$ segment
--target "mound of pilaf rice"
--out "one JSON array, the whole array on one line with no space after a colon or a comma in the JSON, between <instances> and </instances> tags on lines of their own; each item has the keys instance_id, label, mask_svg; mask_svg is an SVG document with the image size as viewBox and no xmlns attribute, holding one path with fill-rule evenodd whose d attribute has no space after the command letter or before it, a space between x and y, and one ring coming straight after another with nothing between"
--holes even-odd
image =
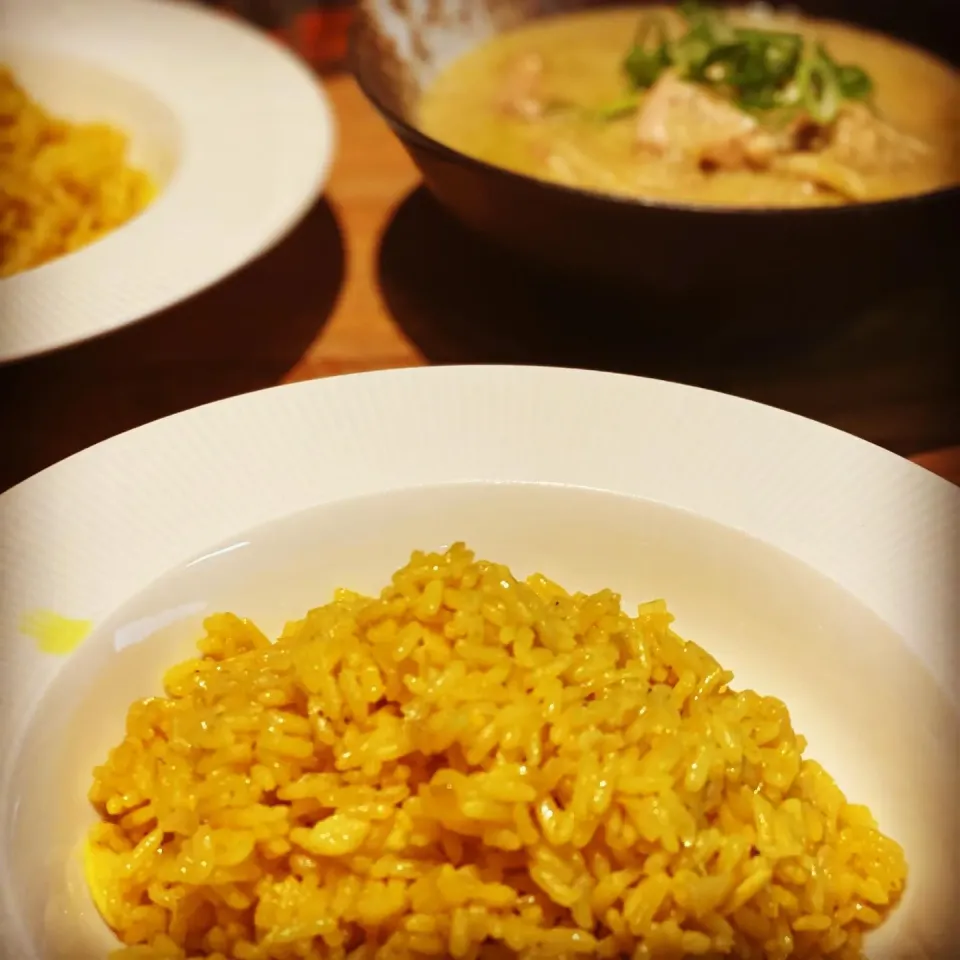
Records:
<instances>
[{"instance_id":1,"label":"mound of pilaf rice","mask_svg":"<svg viewBox=\"0 0 960 960\"><path fill-rule=\"evenodd\" d=\"M0 277L5 277L42 264L92 242L142 211L155 196L154 184L144 172L132 168L126 163L127 139L120 131L100 123L74 124L49 116L17 83L10 71L0 66Z\"/></svg>"},{"instance_id":2,"label":"mound of pilaf rice","mask_svg":"<svg viewBox=\"0 0 960 960\"><path fill-rule=\"evenodd\" d=\"M663 601L648 603L631 619L613 592L571 595L539 574L519 583L503 565L477 561L462 544L443 555L417 553L375 600L346 591L286 628L273 645L253 624L226 613L208 618L199 658L174 667L165 678L166 696L133 704L124 741L97 770L90 796L102 818L89 837L88 870L98 907L125 944L115 957L259 960L342 958L740 957L858 957L864 932L881 923L903 891L907 866L900 846L880 833L867 808L849 804L828 774L804 752L783 702L728 687L733 676L696 645L676 636Z\"/></svg>"}]
</instances>

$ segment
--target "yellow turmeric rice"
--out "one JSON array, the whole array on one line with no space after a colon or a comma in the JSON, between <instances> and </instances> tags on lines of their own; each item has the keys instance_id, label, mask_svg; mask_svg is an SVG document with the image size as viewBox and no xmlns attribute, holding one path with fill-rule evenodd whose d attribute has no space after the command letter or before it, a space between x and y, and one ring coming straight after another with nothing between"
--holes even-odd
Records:
<instances>
[{"instance_id":1,"label":"yellow turmeric rice","mask_svg":"<svg viewBox=\"0 0 960 960\"><path fill-rule=\"evenodd\" d=\"M227 613L208 618L198 656L165 675L165 695L132 705L123 741L95 771L90 797L101 817L88 838L88 874L98 908L123 943L114 957L273 960L456 958L845 958L859 957L864 933L884 920L903 892L907 867L900 845L881 833L866 807L849 804L828 773L808 758L782 701L729 687L734 677L698 646L677 636L663 601L646 602L632 618L612 591L573 595L539 574L520 582L501 564L481 562L460 543L443 555L417 553L375 600L341 589L330 603L289 624L273 644L252 623Z\"/></svg>"},{"instance_id":2,"label":"yellow turmeric rice","mask_svg":"<svg viewBox=\"0 0 960 960\"><path fill-rule=\"evenodd\" d=\"M10 70L0 67L0 278L33 268L90 243L139 214L153 198L156 190L148 174L127 165L127 138L120 131L101 123L73 124L51 116L18 85Z\"/></svg>"}]
</instances>

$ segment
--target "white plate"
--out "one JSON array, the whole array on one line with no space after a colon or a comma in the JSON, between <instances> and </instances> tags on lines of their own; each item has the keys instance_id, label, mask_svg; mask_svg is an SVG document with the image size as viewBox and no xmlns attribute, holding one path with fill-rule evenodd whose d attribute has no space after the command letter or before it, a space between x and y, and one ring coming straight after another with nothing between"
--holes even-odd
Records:
<instances>
[{"instance_id":1,"label":"white plate","mask_svg":"<svg viewBox=\"0 0 960 960\"><path fill-rule=\"evenodd\" d=\"M334 150L334 125L328 101L308 68L273 40L238 21L178 0L0 0L0 63L9 64L31 94L55 114L76 120L102 120L116 124L130 134L132 161L148 170L160 184L161 194L142 215L92 245L43 266L0 281L0 362L41 353L111 331L161 310L209 286L272 246L306 211L326 181Z\"/></svg>"},{"instance_id":2,"label":"white plate","mask_svg":"<svg viewBox=\"0 0 960 960\"><path fill-rule=\"evenodd\" d=\"M657 381L558 369L451 367L359 375L287 386L199 408L116 437L43 472L1 496L0 726L6 737L0 777L0 955L25 960L101 960L109 941L79 877L75 847L92 815L84 799L92 765L120 735L128 701L157 691L161 668L187 654L203 614L225 608L256 618L269 630L328 598L335 584L375 590L415 547L434 548L460 538L523 573L539 567L571 587L616 586L629 602L663 595L678 615L680 632L700 641L736 672L739 682L782 697L818 756L853 799L867 803L906 850L911 870L907 896L892 920L870 944L871 957L942 957L960 937L956 908L960 706L956 692L960 491L926 471L874 446L813 422L735 398ZM22 617L40 609L93 623L92 633L68 656L47 655L22 629Z\"/></svg>"}]
</instances>

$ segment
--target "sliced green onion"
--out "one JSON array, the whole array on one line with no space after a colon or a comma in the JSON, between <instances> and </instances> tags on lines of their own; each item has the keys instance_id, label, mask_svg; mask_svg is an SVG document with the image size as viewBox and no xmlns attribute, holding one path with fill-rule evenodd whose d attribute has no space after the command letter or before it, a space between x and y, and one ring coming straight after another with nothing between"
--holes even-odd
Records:
<instances>
[{"instance_id":1,"label":"sliced green onion","mask_svg":"<svg viewBox=\"0 0 960 960\"><path fill-rule=\"evenodd\" d=\"M623 63L623 68L634 87L638 89L646 89L653 85L665 69L670 65L669 38L665 23L660 16L652 16L641 21L633 43ZM650 43L652 38L654 45Z\"/></svg>"},{"instance_id":2,"label":"sliced green onion","mask_svg":"<svg viewBox=\"0 0 960 960\"><path fill-rule=\"evenodd\" d=\"M620 98L602 106L594 111L594 116L603 121L610 121L620 119L636 112L640 103L640 97L636 94L628 94Z\"/></svg>"},{"instance_id":3,"label":"sliced green onion","mask_svg":"<svg viewBox=\"0 0 960 960\"><path fill-rule=\"evenodd\" d=\"M679 9L687 24L686 34L672 40L661 17L652 15L641 20L633 43L622 65L633 90L642 91L652 86L668 67L675 70L682 79L710 86L746 111L761 113L789 108L805 108L818 123L832 123L843 100L865 100L873 91L872 79L857 65L837 65L821 44L809 46L800 34L787 31L731 27L720 10L693 1L681 3ZM621 116L625 110L612 110L611 117Z\"/></svg>"},{"instance_id":4,"label":"sliced green onion","mask_svg":"<svg viewBox=\"0 0 960 960\"><path fill-rule=\"evenodd\" d=\"M838 68L837 76L840 92L846 99L857 100L867 99L873 93L873 82L869 75L860 67L853 65L843 65Z\"/></svg>"},{"instance_id":5,"label":"sliced green onion","mask_svg":"<svg viewBox=\"0 0 960 960\"><path fill-rule=\"evenodd\" d=\"M802 102L807 111L816 122L822 124L829 124L835 119L841 99L836 67L821 44L816 44L812 51L801 64L798 73L802 94Z\"/></svg>"}]
</instances>

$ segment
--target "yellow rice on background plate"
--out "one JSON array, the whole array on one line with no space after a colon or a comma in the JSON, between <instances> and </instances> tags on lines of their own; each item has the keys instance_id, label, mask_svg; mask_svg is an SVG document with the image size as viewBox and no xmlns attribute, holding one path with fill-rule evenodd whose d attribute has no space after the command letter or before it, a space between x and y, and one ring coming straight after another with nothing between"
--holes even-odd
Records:
<instances>
[{"instance_id":1,"label":"yellow rice on background plate","mask_svg":"<svg viewBox=\"0 0 960 960\"><path fill-rule=\"evenodd\" d=\"M20 87L9 70L0 66L0 279L37 266L85 246L134 217L153 200L156 188L147 174L127 165L127 137L116 129L101 123L73 124L51 116Z\"/></svg>"},{"instance_id":2,"label":"yellow rice on background plate","mask_svg":"<svg viewBox=\"0 0 960 960\"><path fill-rule=\"evenodd\" d=\"M199 656L165 675L166 694L131 706L124 740L95 771L90 798L102 817L88 837L87 869L96 904L124 944L116 958L206 958L210 960L319 960L323 958L526 958L621 957L856 958L865 932L881 923L903 893L907 867L900 845L881 833L866 807L849 804L830 776L809 758L782 701L729 688L733 678L707 652L674 634L664 602L647 603L631 618L613 591L571 595L541 575L518 582L503 565L481 562L460 543L443 555L415 553L376 600L346 591L287 627L273 644L250 622L226 613L208 618Z\"/></svg>"}]
</instances>

